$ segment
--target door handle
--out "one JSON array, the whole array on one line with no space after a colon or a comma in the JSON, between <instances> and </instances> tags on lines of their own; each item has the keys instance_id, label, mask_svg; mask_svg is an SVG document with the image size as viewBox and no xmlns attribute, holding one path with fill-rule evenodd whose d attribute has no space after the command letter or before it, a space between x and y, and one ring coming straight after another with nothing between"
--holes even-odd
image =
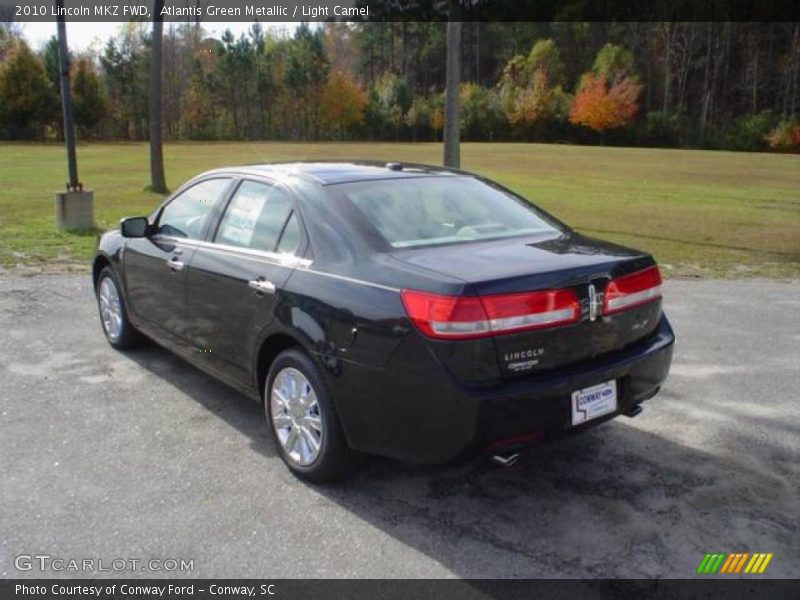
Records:
<instances>
[{"instance_id":1,"label":"door handle","mask_svg":"<svg viewBox=\"0 0 800 600\"><path fill-rule=\"evenodd\" d=\"M248 286L253 289L260 292L265 292L270 294L274 294L276 292L276 288L275 284L265 279L262 278L260 279L251 280L248 282Z\"/></svg>"},{"instance_id":2,"label":"door handle","mask_svg":"<svg viewBox=\"0 0 800 600\"><path fill-rule=\"evenodd\" d=\"M183 271L185 264L176 256L166 261L167 266L171 269L176 272Z\"/></svg>"}]
</instances>

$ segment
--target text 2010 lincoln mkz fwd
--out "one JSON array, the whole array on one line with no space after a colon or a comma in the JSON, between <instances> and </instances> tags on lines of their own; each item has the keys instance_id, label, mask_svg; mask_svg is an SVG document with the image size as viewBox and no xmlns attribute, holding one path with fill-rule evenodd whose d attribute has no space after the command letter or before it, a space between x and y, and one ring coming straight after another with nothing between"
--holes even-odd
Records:
<instances>
[{"instance_id":1,"label":"text 2010 lincoln mkz fwd","mask_svg":"<svg viewBox=\"0 0 800 600\"><path fill-rule=\"evenodd\" d=\"M270 431L286 465L299 476L320 482L341 475L359 451L421 463L447 462L475 448L489 448L501 461L522 444L584 429L618 415L639 413L641 402L655 395L667 376L675 337L661 307L661 277L653 258L646 253L585 237L496 183L468 173L425 166L363 162L316 162L233 167L206 172L185 184L148 217L127 218L101 238L92 271L103 329L112 346L124 350L149 337L221 380L262 402Z\"/></svg>"}]
</instances>

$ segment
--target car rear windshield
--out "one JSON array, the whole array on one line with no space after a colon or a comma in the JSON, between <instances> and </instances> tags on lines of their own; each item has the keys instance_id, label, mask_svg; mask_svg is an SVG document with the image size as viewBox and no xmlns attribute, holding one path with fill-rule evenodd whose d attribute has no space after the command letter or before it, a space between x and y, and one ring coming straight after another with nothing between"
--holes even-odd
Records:
<instances>
[{"instance_id":1,"label":"car rear windshield","mask_svg":"<svg viewBox=\"0 0 800 600\"><path fill-rule=\"evenodd\" d=\"M427 245L440 245L558 231L558 226L528 203L500 189L471 177L452 176L429 177L367 181L336 185L337 189L364 217L393 248L403 248Z\"/></svg>"}]
</instances>

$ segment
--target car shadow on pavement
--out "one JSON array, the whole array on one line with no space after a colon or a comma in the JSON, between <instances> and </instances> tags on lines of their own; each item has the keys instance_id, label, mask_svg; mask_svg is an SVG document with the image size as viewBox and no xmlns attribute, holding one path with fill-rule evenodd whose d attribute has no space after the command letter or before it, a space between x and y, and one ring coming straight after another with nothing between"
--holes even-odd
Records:
<instances>
[{"instance_id":1,"label":"car shadow on pavement","mask_svg":"<svg viewBox=\"0 0 800 600\"><path fill-rule=\"evenodd\" d=\"M447 466L420 467L374 457L364 458L357 473L344 482L322 486L304 484L384 533L435 560L455 575L466 578L549 577L611 578L616 577L692 577L705 552L763 551L776 553L770 569L773 577L798 576L791 556L800 556L798 540L797 468L792 458L763 440L759 453L777 458L776 469L759 469L740 459L741 448L752 447L752 441L731 437L723 454L686 446L645 430L664 409L657 403L669 401L669 391L648 403L637 421L618 419L588 431L527 450L514 468L501 468L480 456ZM253 451L280 461L264 426L260 405L234 391L162 349L155 347L130 354L131 359L181 390L187 396L248 437Z\"/></svg>"},{"instance_id":2,"label":"car shadow on pavement","mask_svg":"<svg viewBox=\"0 0 800 600\"><path fill-rule=\"evenodd\" d=\"M690 577L705 552L738 549L774 552L797 557L797 489L791 478L745 468L734 461L674 443L618 420L577 436L529 449L515 468L501 469L481 459L450 468L421 469L402 465L372 465L352 480L326 492L328 497L358 512L360 517L445 564L449 569L464 577Z\"/></svg>"},{"instance_id":3,"label":"car shadow on pavement","mask_svg":"<svg viewBox=\"0 0 800 600\"><path fill-rule=\"evenodd\" d=\"M278 458L277 453L265 427L261 405L180 358L176 355L154 343L150 343L146 347L126 353L126 356L151 373L159 377L207 410L250 438L253 450L266 456Z\"/></svg>"}]
</instances>

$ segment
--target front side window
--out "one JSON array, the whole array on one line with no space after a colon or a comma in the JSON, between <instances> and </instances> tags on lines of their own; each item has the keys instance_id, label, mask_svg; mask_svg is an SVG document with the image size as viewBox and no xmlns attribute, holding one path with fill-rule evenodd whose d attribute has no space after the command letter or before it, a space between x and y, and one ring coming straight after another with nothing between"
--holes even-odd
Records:
<instances>
[{"instance_id":1,"label":"front side window","mask_svg":"<svg viewBox=\"0 0 800 600\"><path fill-rule=\"evenodd\" d=\"M228 178L217 178L203 181L192 186L174 198L164 207L158 220L157 233L172 236L191 239L199 239L203 237L214 207L223 195L230 181Z\"/></svg>"},{"instance_id":2,"label":"front side window","mask_svg":"<svg viewBox=\"0 0 800 600\"><path fill-rule=\"evenodd\" d=\"M355 206L358 210L391 247L399 248L439 244L448 244L558 231L558 226L530 205L503 191L471 177L442 176L356 182L336 186L346 200Z\"/></svg>"},{"instance_id":3,"label":"front side window","mask_svg":"<svg viewBox=\"0 0 800 600\"><path fill-rule=\"evenodd\" d=\"M215 240L217 243L265 251L274 251L292 208L291 199L287 191L280 187L253 181L244 180L232 198L221 223Z\"/></svg>"}]
</instances>

